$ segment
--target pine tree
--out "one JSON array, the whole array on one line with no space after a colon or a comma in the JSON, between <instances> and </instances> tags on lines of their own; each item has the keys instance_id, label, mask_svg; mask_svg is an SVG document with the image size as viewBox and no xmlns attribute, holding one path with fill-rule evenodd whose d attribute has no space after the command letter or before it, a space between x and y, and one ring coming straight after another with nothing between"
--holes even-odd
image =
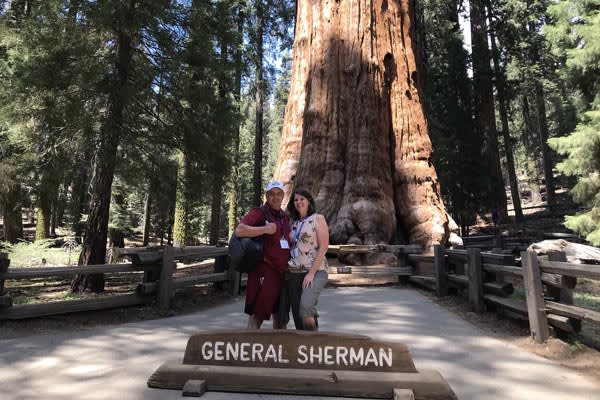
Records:
<instances>
[{"instance_id":1,"label":"pine tree","mask_svg":"<svg viewBox=\"0 0 600 400\"><path fill-rule=\"evenodd\" d=\"M491 1L488 10L489 25L490 31L490 39L497 97L498 109L501 125L501 131L504 147L504 152L506 159L506 167L511 193L511 198L515 215L516 222L521 222L524 218L522 209L513 148L513 144L511 139L509 123L509 95L511 88L506 78L506 60L501 60L502 53L497 42L497 35L496 30L500 29L501 22L497 24L498 10L493 8Z\"/></svg>"},{"instance_id":2,"label":"pine tree","mask_svg":"<svg viewBox=\"0 0 600 400\"><path fill-rule=\"evenodd\" d=\"M595 246L600 246L600 100L590 111L586 112L582 121L569 136L549 139L549 144L559 153L568 157L558 164L557 168L567 175L574 176L578 179L576 185L570 190L575 201L583 205L587 211L571 216L565 217L565 226L579 233Z\"/></svg>"},{"instance_id":3,"label":"pine tree","mask_svg":"<svg viewBox=\"0 0 600 400\"><path fill-rule=\"evenodd\" d=\"M506 195L500 162L500 158L498 146L498 132L496 127L495 108L491 65L491 54L488 45L487 11L486 7L487 1L481 0L470 0L470 19L471 31L473 76L475 128L482 134L484 139L483 156L487 163L487 172L488 178L485 203L491 210L495 209L503 216L507 216Z\"/></svg>"},{"instance_id":4,"label":"pine tree","mask_svg":"<svg viewBox=\"0 0 600 400\"><path fill-rule=\"evenodd\" d=\"M556 166L561 172L577 178L577 183L571 190L572 197L585 207L586 211L565 218L565 226L579 233L596 246L600 246L600 50L597 39L600 28L600 1L559 1L548 9L553 22L545 26L544 32L546 37L552 44L552 51L562 61L561 75L577 89L580 95L578 103L579 117L580 121L575 130L567 136L548 140L550 144L558 153L568 156Z\"/></svg>"},{"instance_id":5,"label":"pine tree","mask_svg":"<svg viewBox=\"0 0 600 400\"><path fill-rule=\"evenodd\" d=\"M440 177L440 184L446 205L450 213L466 235L468 227L475 222L476 215L484 210L480 201L481 193L485 192L484 181L480 176L485 174L472 175L472 169L484 171L482 156L483 139L479 131L475 130L472 122L473 116L473 106L472 83L467 74L467 69L469 62L468 55L463 46L463 36L459 23L460 5L455 1L445 1L431 0L422 3L423 27L424 37L423 42L424 64L427 79L425 83L425 103L432 142L434 147L433 160Z\"/></svg>"}]
</instances>

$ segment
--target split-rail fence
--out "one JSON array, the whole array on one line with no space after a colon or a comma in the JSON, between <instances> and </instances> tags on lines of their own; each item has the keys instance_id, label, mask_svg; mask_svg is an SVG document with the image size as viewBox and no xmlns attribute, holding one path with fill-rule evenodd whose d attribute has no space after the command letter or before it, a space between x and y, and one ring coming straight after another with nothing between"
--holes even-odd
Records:
<instances>
[{"instance_id":1,"label":"split-rail fence","mask_svg":"<svg viewBox=\"0 0 600 400\"><path fill-rule=\"evenodd\" d=\"M414 283L432 290L440 297L465 291L474 312L495 311L509 317L529 320L532 337L540 343L548 338L551 327L561 332L575 333L581 329L581 321L600 323L600 312L574 306L572 293L578 278L600 280L599 266L567 263L564 253L554 253L547 257L538 257L534 252L524 251L518 257L496 248L494 252L481 249L501 244L493 236L488 244L481 240L469 244L476 247L460 249L447 249L436 245L432 254L423 254L421 247L414 245L331 245L327 253L343 259L344 255L360 253L393 253L398 260L397 265L374 267L350 266L352 274L394 274L402 281ZM229 267L227 260L227 247L197 246L178 248L164 246L156 248L114 248L110 264L67 267L9 268L10 261L5 253L0 253L0 319L20 319L59 314L155 303L160 311L168 311L175 290L190 285L213 282L232 295L238 294L244 277ZM90 299L57 301L49 303L13 305L11 297L4 291L4 282L8 280L60 277L68 278L80 274L144 272L134 294L103 296ZM211 258L215 259L213 271L184 277L174 277L178 262L199 261ZM525 298L515 298L513 282L522 282ZM124 257L128 258L130 263L116 263ZM330 268L330 273L338 273L337 268Z\"/></svg>"}]
</instances>

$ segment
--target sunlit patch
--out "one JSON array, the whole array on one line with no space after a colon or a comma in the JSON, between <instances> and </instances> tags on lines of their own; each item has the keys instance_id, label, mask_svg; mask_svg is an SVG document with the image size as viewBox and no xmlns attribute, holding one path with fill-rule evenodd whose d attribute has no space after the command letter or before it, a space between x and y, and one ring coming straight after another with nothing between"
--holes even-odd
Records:
<instances>
[{"instance_id":1,"label":"sunlit patch","mask_svg":"<svg viewBox=\"0 0 600 400\"><path fill-rule=\"evenodd\" d=\"M99 375L103 374L109 370L109 366L102 364L83 364L85 365L80 365L70 368L65 371L67 375L78 376L87 375L85 376L94 375Z\"/></svg>"},{"instance_id":2,"label":"sunlit patch","mask_svg":"<svg viewBox=\"0 0 600 400\"><path fill-rule=\"evenodd\" d=\"M39 358L32 362L29 366L32 368L50 368L55 366L59 364L60 360L58 358L54 357L41 357L43 358Z\"/></svg>"}]
</instances>

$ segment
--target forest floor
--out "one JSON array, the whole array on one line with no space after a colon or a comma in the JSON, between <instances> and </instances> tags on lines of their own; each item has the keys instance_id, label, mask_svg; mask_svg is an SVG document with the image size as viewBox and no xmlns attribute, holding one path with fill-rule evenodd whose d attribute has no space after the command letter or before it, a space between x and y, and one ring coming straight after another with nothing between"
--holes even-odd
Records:
<instances>
[{"instance_id":1,"label":"forest floor","mask_svg":"<svg viewBox=\"0 0 600 400\"><path fill-rule=\"evenodd\" d=\"M460 316L466 321L493 336L511 343L527 351L537 354L590 377L600 382L600 326L584 326L584 334L560 339L552 337L546 344L536 344L530 339L527 322L499 317L497 313L486 312L479 314L471 312L468 300L461 296L449 296L439 299L430 291L416 288L419 293L448 310ZM16 321L3 321L0 325L0 339L23 337L34 334L52 335L63 331L78 330L89 330L99 327L197 312L214 306L236 301L240 297L231 297L211 284L202 284L178 290L168 314L160 313L154 306L138 306L118 309L77 313ZM75 296L69 293L70 280L7 281L7 289L16 303L24 304L96 297L100 295L89 293ZM512 223L499 227L504 231L512 234L519 232L526 234L530 232L568 232L561 226L563 216L540 210L529 212L525 222L519 225ZM101 296L132 293L142 278L140 274L113 274L106 282L106 291ZM330 285L376 286L381 285L398 285L396 276L363 276L356 279L331 280ZM600 304L600 282L580 279L576 289L593 300L595 305ZM213 272L212 261L178 266L176 276ZM482 218L470 234L487 234L494 230L486 218ZM131 238L127 246L140 245L139 238ZM338 261L332 258L329 263L334 267Z\"/></svg>"}]
</instances>

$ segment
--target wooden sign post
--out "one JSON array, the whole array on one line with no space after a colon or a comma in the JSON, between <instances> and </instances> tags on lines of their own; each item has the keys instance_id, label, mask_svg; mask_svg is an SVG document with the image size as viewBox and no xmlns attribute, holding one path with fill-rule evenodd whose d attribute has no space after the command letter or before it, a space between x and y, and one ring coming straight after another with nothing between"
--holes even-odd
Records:
<instances>
[{"instance_id":1,"label":"wooden sign post","mask_svg":"<svg viewBox=\"0 0 600 400\"><path fill-rule=\"evenodd\" d=\"M417 371L407 347L401 344L374 340L366 336L325 332L254 330L214 331L195 334L189 339L183 360L164 363L148 380L148 386L155 388L183 390L184 396L201 395L205 390L233 392L295 394L307 395L407 399L456 399L456 395L441 375L435 371Z\"/></svg>"}]
</instances>

